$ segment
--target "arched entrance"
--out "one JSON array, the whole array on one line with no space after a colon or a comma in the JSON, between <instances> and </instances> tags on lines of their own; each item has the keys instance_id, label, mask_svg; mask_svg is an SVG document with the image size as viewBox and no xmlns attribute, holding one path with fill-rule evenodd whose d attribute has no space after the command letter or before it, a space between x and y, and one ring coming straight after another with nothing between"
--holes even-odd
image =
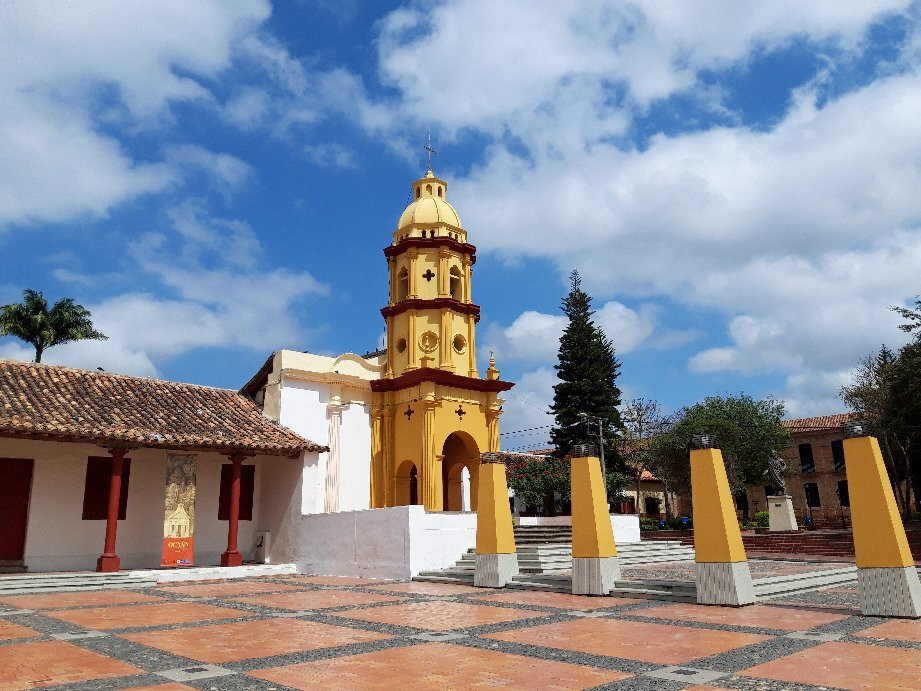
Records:
<instances>
[{"instance_id":1,"label":"arched entrance","mask_svg":"<svg viewBox=\"0 0 921 691\"><path fill-rule=\"evenodd\" d=\"M397 470L395 486L395 492L396 506L412 505L419 504L418 479L418 472L416 466L412 462L407 460L402 463Z\"/></svg>"},{"instance_id":2,"label":"arched entrance","mask_svg":"<svg viewBox=\"0 0 921 691\"><path fill-rule=\"evenodd\" d=\"M476 511L476 480L479 467L479 451L475 442L471 436L462 432L456 432L449 435L445 441L442 452L443 510L448 511ZM468 498L465 507L465 494ZM468 480L465 484L465 475Z\"/></svg>"}]
</instances>

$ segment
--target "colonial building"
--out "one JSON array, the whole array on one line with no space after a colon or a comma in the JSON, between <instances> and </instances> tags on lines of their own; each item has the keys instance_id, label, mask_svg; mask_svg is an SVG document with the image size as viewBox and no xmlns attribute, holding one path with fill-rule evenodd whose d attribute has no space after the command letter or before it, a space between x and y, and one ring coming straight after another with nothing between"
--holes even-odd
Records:
<instances>
[{"instance_id":1,"label":"colonial building","mask_svg":"<svg viewBox=\"0 0 921 691\"><path fill-rule=\"evenodd\" d=\"M100 570L222 564L235 566L252 557L257 536L271 535L268 558L279 563L297 559L299 521L301 514L301 480L305 467L315 466L322 447L269 421L251 401L234 391L57 366L0 360L0 482L5 496L0 505L0 566L7 570Z\"/></svg>"},{"instance_id":2,"label":"colonial building","mask_svg":"<svg viewBox=\"0 0 921 691\"><path fill-rule=\"evenodd\" d=\"M786 493L791 496L798 522L802 526L808 515L815 526L840 526L849 520L850 504L843 448L843 423L860 418L856 413L832 415L786 420L782 423L791 434L790 445L780 454L787 466L785 475ZM749 485L746 492L751 513L767 510L766 496L776 491L765 477L765 482L759 485Z\"/></svg>"}]
</instances>

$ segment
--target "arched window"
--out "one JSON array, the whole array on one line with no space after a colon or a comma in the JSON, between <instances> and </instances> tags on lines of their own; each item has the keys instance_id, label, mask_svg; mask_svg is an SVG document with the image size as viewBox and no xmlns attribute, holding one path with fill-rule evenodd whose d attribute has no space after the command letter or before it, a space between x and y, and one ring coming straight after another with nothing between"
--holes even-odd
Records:
<instances>
[{"instance_id":1,"label":"arched window","mask_svg":"<svg viewBox=\"0 0 921 691\"><path fill-rule=\"evenodd\" d=\"M408 270L404 267L398 272L397 287L397 302L403 301L407 298L408 292Z\"/></svg>"},{"instance_id":2,"label":"arched window","mask_svg":"<svg viewBox=\"0 0 921 691\"><path fill-rule=\"evenodd\" d=\"M420 198L421 194L421 189L420 187L416 187L415 190L415 198L418 199Z\"/></svg>"},{"instance_id":3,"label":"arched window","mask_svg":"<svg viewBox=\"0 0 921 691\"><path fill-rule=\"evenodd\" d=\"M462 277L459 269L455 266L450 269L450 284L449 288L451 297L457 300L462 299Z\"/></svg>"},{"instance_id":4,"label":"arched window","mask_svg":"<svg viewBox=\"0 0 921 691\"><path fill-rule=\"evenodd\" d=\"M440 185L437 189L437 193L439 197L443 197L443 189Z\"/></svg>"},{"instance_id":5,"label":"arched window","mask_svg":"<svg viewBox=\"0 0 921 691\"><path fill-rule=\"evenodd\" d=\"M429 183L429 185L426 185L426 190L427 194L431 194L432 192L432 187Z\"/></svg>"}]
</instances>

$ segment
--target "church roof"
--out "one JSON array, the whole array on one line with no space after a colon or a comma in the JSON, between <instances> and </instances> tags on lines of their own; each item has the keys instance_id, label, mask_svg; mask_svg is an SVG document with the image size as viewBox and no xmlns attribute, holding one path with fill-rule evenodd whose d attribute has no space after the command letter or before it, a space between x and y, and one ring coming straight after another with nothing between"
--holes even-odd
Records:
<instances>
[{"instance_id":1,"label":"church roof","mask_svg":"<svg viewBox=\"0 0 921 691\"><path fill-rule=\"evenodd\" d=\"M447 188L447 182L437 177L429 170L424 177L414 182L415 200L404 209L396 228L401 229L412 224L445 224L458 228L462 228L461 221L454 207L444 199Z\"/></svg>"},{"instance_id":2,"label":"church roof","mask_svg":"<svg viewBox=\"0 0 921 691\"><path fill-rule=\"evenodd\" d=\"M126 446L130 448L146 447L230 453L294 456L303 451L323 451L327 449L267 419L253 402L235 391L183 383L27 362L0 360L0 436Z\"/></svg>"}]
</instances>

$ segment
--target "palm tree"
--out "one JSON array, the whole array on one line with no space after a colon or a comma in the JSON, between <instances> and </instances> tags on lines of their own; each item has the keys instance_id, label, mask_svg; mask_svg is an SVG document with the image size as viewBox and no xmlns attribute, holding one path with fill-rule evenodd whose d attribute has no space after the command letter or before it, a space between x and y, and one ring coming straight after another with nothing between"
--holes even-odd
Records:
<instances>
[{"instance_id":1,"label":"palm tree","mask_svg":"<svg viewBox=\"0 0 921 691\"><path fill-rule=\"evenodd\" d=\"M35 362L40 362L44 350L53 346L84 339L105 340L109 338L95 329L90 318L90 311L68 298L57 301L49 310L47 301L42 293L27 288L23 294L23 302L10 304L0 307L0 335L8 335L17 337L35 347Z\"/></svg>"}]
</instances>

